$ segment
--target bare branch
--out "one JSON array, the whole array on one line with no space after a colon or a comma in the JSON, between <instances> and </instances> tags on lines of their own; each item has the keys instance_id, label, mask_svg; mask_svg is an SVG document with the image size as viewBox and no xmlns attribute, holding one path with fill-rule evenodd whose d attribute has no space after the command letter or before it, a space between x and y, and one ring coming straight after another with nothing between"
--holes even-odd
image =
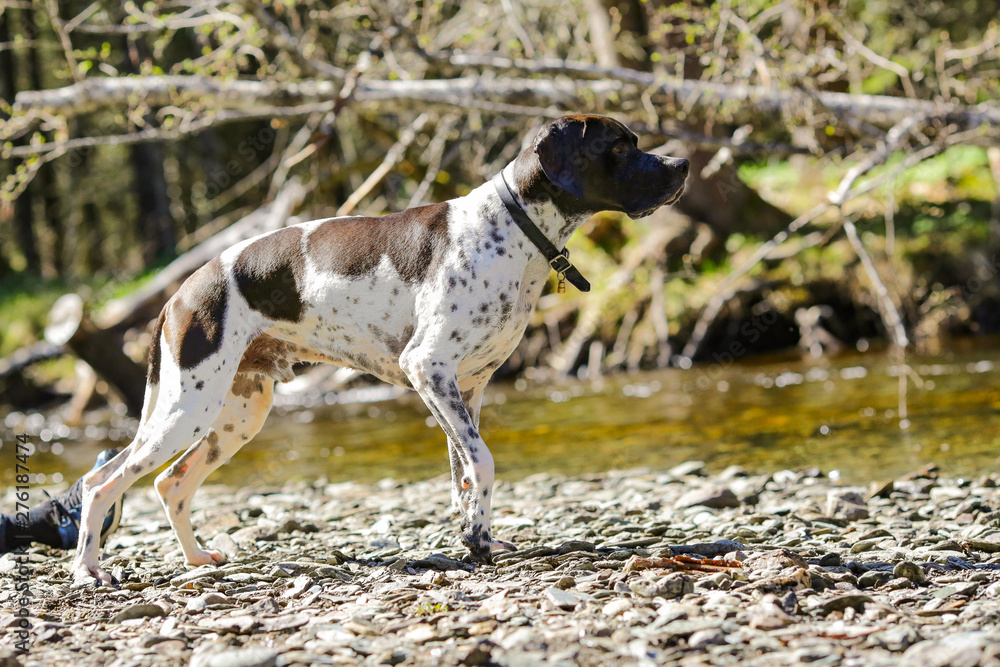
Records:
<instances>
[{"instance_id":1,"label":"bare branch","mask_svg":"<svg viewBox=\"0 0 1000 667\"><path fill-rule=\"evenodd\" d=\"M388 151L384 160L372 173L356 191L351 194L341 207L337 210L336 215L349 215L360 202L388 173L402 157L407 149L430 118L429 113L423 113L415 119L413 123L402 131L398 140Z\"/></svg>"},{"instance_id":2,"label":"bare branch","mask_svg":"<svg viewBox=\"0 0 1000 667\"><path fill-rule=\"evenodd\" d=\"M697 80L659 79L654 75L624 68L602 69L595 66L565 61L517 61L505 58L461 55L449 59L455 63L468 63L468 67L510 67L534 74L557 72L572 76L556 79L503 78L489 79L476 75L450 79L358 81L351 99L357 103L393 103L404 106L413 102L469 107L492 105L507 113L526 103L535 107L552 105L564 108L577 108L582 97L633 94L632 84L666 97L656 102L689 108L703 115L714 113L721 104L733 109L731 122L742 124L749 117L758 121L782 114L787 118L807 115L823 108L842 119L887 128L910 116L957 126L960 130L984 125L993 130L1000 128L1000 105L985 103L971 106L887 96L801 91L759 86L729 85ZM210 100L223 109L247 109L264 103L277 106L309 104L334 99L339 89L334 82L308 79L297 83L215 79L197 76L146 76L113 79L90 78L60 89L21 92L15 97L14 111L23 114L39 109L71 117L105 108L121 108L138 98L153 108L192 99Z\"/></svg>"}]
</instances>

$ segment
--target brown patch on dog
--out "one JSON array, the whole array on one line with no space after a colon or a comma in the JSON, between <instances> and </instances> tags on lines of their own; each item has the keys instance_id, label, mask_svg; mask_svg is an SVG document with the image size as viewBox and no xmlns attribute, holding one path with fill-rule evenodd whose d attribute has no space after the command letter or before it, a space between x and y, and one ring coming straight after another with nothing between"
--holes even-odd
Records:
<instances>
[{"instance_id":1,"label":"brown patch on dog","mask_svg":"<svg viewBox=\"0 0 1000 667\"><path fill-rule=\"evenodd\" d=\"M148 354L148 360L147 383L154 386L158 384L159 380L161 357L161 351L160 338L166 316L166 308L161 310L153 328L151 342Z\"/></svg>"},{"instance_id":2,"label":"brown patch on dog","mask_svg":"<svg viewBox=\"0 0 1000 667\"><path fill-rule=\"evenodd\" d=\"M206 455L206 461L209 465L215 463L219 458L221 454L221 450L218 445L219 437L215 431L211 431L207 434L205 439L208 445L208 449Z\"/></svg>"},{"instance_id":3,"label":"brown patch on dog","mask_svg":"<svg viewBox=\"0 0 1000 667\"><path fill-rule=\"evenodd\" d=\"M242 250L233 265L233 274L239 291L253 309L272 319L298 322L301 318L304 308L300 293L305 264L301 247L302 229L291 227L274 232L252 243Z\"/></svg>"},{"instance_id":4,"label":"brown patch on dog","mask_svg":"<svg viewBox=\"0 0 1000 667\"><path fill-rule=\"evenodd\" d=\"M234 432L235 428L233 424L228 424L224 425L223 430L226 432Z\"/></svg>"},{"instance_id":5,"label":"brown patch on dog","mask_svg":"<svg viewBox=\"0 0 1000 667\"><path fill-rule=\"evenodd\" d=\"M422 281L436 258L441 256L448 243L448 202L437 203L375 218L355 217L330 220L317 227L308 238L308 251L322 270L341 275L356 277L366 275L375 269L383 256L387 256L394 267L406 282Z\"/></svg>"},{"instance_id":6,"label":"brown patch on dog","mask_svg":"<svg viewBox=\"0 0 1000 667\"><path fill-rule=\"evenodd\" d=\"M301 362L313 362L326 363L332 361L328 355L282 340L266 334L262 334L251 342L245 351L238 368L238 372L268 376L280 382L287 382L294 379L293 364Z\"/></svg>"},{"instance_id":7,"label":"brown patch on dog","mask_svg":"<svg viewBox=\"0 0 1000 667\"><path fill-rule=\"evenodd\" d=\"M228 303L228 285L223 273L220 259L216 257L199 269L186 280L164 309L165 314L163 332L168 345L175 353L178 365L183 369L192 369L218 350L222 343L224 322Z\"/></svg>"},{"instance_id":8,"label":"brown patch on dog","mask_svg":"<svg viewBox=\"0 0 1000 667\"><path fill-rule=\"evenodd\" d=\"M244 354L238 367L238 372L265 375L285 383L295 378L292 365L296 360L292 355L293 345L267 335L260 335L251 342Z\"/></svg>"},{"instance_id":9,"label":"brown patch on dog","mask_svg":"<svg viewBox=\"0 0 1000 667\"><path fill-rule=\"evenodd\" d=\"M264 389L262 380L258 377L242 373L237 373L234 378L231 390L234 395L246 398L250 398L257 393L263 393Z\"/></svg>"}]
</instances>

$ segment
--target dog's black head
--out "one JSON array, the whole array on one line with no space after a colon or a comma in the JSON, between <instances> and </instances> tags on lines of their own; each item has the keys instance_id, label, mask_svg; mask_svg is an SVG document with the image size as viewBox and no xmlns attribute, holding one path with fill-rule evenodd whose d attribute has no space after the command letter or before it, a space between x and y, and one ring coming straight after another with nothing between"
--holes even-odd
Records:
<instances>
[{"instance_id":1,"label":"dog's black head","mask_svg":"<svg viewBox=\"0 0 1000 667\"><path fill-rule=\"evenodd\" d=\"M644 217L662 205L675 203L682 195L689 168L688 160L645 153L637 147L637 136L621 123L610 118L597 115L570 115L554 120L543 127L536 138L532 149L546 181L540 184L553 202L563 211L575 214L608 210L622 211L634 218Z\"/></svg>"}]
</instances>

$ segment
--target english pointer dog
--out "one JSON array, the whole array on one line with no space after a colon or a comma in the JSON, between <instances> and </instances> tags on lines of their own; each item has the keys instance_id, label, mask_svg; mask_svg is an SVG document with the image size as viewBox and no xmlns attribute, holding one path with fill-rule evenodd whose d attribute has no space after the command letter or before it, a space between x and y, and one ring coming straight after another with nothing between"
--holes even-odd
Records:
<instances>
[{"instance_id":1,"label":"english pointer dog","mask_svg":"<svg viewBox=\"0 0 1000 667\"><path fill-rule=\"evenodd\" d=\"M463 197L379 217L342 217L302 223L270 232L231 247L195 272L166 304L154 326L142 418L133 442L113 459L86 476L80 538L72 570L74 581L112 583L98 562L100 525L109 508L136 480L185 451L154 483L188 564L223 563L224 555L199 547L190 520L191 498L208 475L229 459L260 430L271 407L274 381L291 381L295 362L321 362L348 366L417 392L447 436L451 467L453 511L461 517L461 540L477 563L490 563L492 551L515 548L494 538L489 518L495 463L478 429L484 386L518 345L551 268L585 291L590 287L561 250L572 233L597 211L618 211L639 218L682 196L689 161L645 153L637 147L637 136L617 120L595 115L568 115L544 125L534 141L492 180Z\"/></svg>"}]
</instances>

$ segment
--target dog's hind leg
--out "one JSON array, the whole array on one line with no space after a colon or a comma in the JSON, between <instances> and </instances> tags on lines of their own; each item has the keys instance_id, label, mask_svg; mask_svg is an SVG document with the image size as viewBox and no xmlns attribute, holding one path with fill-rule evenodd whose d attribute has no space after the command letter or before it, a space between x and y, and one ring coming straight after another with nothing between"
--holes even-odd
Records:
<instances>
[{"instance_id":1,"label":"dog's hind leg","mask_svg":"<svg viewBox=\"0 0 1000 667\"><path fill-rule=\"evenodd\" d=\"M272 403L274 380L270 377L238 373L228 394L222 411L204 437L193 445L169 468L157 477L155 486L188 564L196 565L224 562L225 556L219 552L203 550L199 547L191 523L191 501L198 488L211 473L226 462L245 444L256 435L264 424Z\"/></svg>"},{"instance_id":2,"label":"dog's hind leg","mask_svg":"<svg viewBox=\"0 0 1000 667\"><path fill-rule=\"evenodd\" d=\"M223 400L205 402L204 396L224 396L231 379L224 373L209 373L198 374L207 378L200 386L204 391L194 389L195 382L178 381L181 389L168 391L168 387L162 385L158 392L156 403L131 444L113 459L84 478L83 493L83 507L77 553L72 566L72 576L77 583L86 583L92 576L103 584L111 584L111 577L98 566L100 528L105 516L112 505L137 479L161 466L207 431L222 409Z\"/></svg>"}]
</instances>

